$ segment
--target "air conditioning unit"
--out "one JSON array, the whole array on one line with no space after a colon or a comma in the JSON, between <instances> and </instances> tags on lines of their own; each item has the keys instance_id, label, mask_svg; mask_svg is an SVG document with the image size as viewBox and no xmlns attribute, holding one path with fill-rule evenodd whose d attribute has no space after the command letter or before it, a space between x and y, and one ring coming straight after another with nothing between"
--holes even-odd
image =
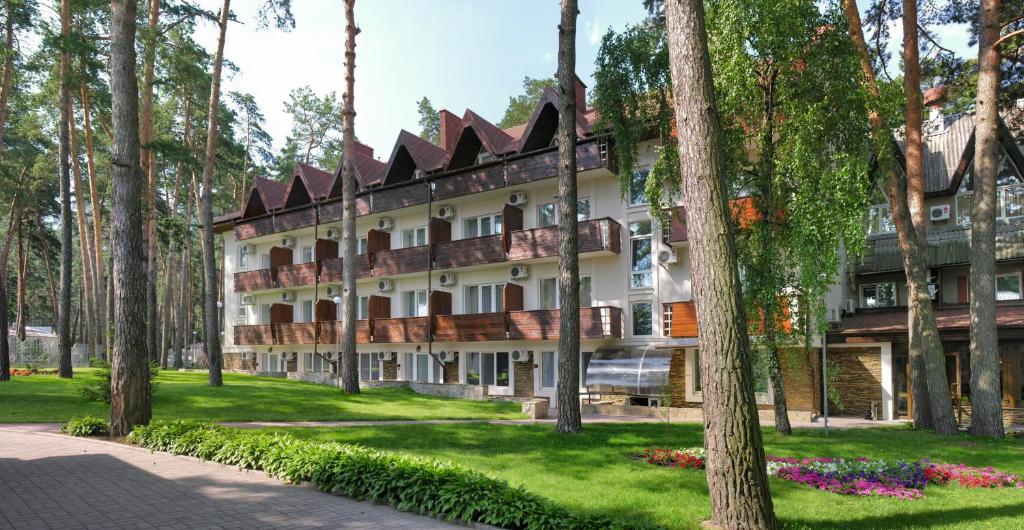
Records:
<instances>
[{"instance_id":1,"label":"air conditioning unit","mask_svg":"<svg viewBox=\"0 0 1024 530\"><path fill-rule=\"evenodd\" d=\"M326 238L333 240L339 240L342 236L342 232L340 228L335 227L331 227L326 230Z\"/></svg>"},{"instance_id":2,"label":"air conditioning unit","mask_svg":"<svg viewBox=\"0 0 1024 530\"><path fill-rule=\"evenodd\" d=\"M445 205L438 208L437 217L445 220L449 220L455 218L455 209L453 206L449 206Z\"/></svg>"},{"instance_id":3,"label":"air conditioning unit","mask_svg":"<svg viewBox=\"0 0 1024 530\"><path fill-rule=\"evenodd\" d=\"M457 278L455 273L441 273L439 276L439 282L441 286L446 287L450 287L456 285Z\"/></svg>"},{"instance_id":4,"label":"air conditioning unit","mask_svg":"<svg viewBox=\"0 0 1024 530\"><path fill-rule=\"evenodd\" d=\"M394 285L392 280L388 279L383 279L378 281L378 291L383 292L390 292L394 289Z\"/></svg>"},{"instance_id":5,"label":"air conditioning unit","mask_svg":"<svg viewBox=\"0 0 1024 530\"><path fill-rule=\"evenodd\" d=\"M828 322L832 323L836 323L841 321L841 312L840 308L836 307L827 307L827 313L826 318Z\"/></svg>"},{"instance_id":6,"label":"air conditioning unit","mask_svg":"<svg viewBox=\"0 0 1024 530\"><path fill-rule=\"evenodd\" d=\"M527 196L525 192L519 191L521 192L515 192L509 195L507 202L510 205L520 207L527 203Z\"/></svg>"},{"instance_id":7,"label":"air conditioning unit","mask_svg":"<svg viewBox=\"0 0 1024 530\"><path fill-rule=\"evenodd\" d=\"M380 361L389 362L394 360L394 353L389 351L382 351L377 353L377 359Z\"/></svg>"},{"instance_id":8,"label":"air conditioning unit","mask_svg":"<svg viewBox=\"0 0 1024 530\"><path fill-rule=\"evenodd\" d=\"M529 351L523 350L513 350L511 353L511 358L512 362L525 362L529 361L531 356Z\"/></svg>"},{"instance_id":9,"label":"air conditioning unit","mask_svg":"<svg viewBox=\"0 0 1024 530\"><path fill-rule=\"evenodd\" d=\"M382 217L378 219L378 230L388 231L392 230L394 226L394 220L390 217Z\"/></svg>"},{"instance_id":10,"label":"air conditioning unit","mask_svg":"<svg viewBox=\"0 0 1024 530\"><path fill-rule=\"evenodd\" d=\"M455 352L447 351L442 351L437 354L437 360L442 363L448 363L456 361L456 356Z\"/></svg>"},{"instance_id":11,"label":"air conditioning unit","mask_svg":"<svg viewBox=\"0 0 1024 530\"><path fill-rule=\"evenodd\" d=\"M413 175L413 179L416 180L423 178L425 174L422 170L418 169L415 169Z\"/></svg>"},{"instance_id":12,"label":"air conditioning unit","mask_svg":"<svg viewBox=\"0 0 1024 530\"><path fill-rule=\"evenodd\" d=\"M281 239L280 246L286 248L294 248L296 242L294 237L286 236Z\"/></svg>"},{"instance_id":13,"label":"air conditioning unit","mask_svg":"<svg viewBox=\"0 0 1024 530\"><path fill-rule=\"evenodd\" d=\"M337 356L338 355L334 352L328 351L323 354L326 359L330 361L336 360Z\"/></svg>"},{"instance_id":14,"label":"air conditioning unit","mask_svg":"<svg viewBox=\"0 0 1024 530\"><path fill-rule=\"evenodd\" d=\"M664 264L673 264L677 263L678 259L677 255L675 251L671 249L667 249L659 251L658 256L659 263Z\"/></svg>"},{"instance_id":15,"label":"air conditioning unit","mask_svg":"<svg viewBox=\"0 0 1024 530\"><path fill-rule=\"evenodd\" d=\"M281 302L294 302L296 299L296 292L291 290L285 290L287 291L282 291L281 296Z\"/></svg>"},{"instance_id":16,"label":"air conditioning unit","mask_svg":"<svg viewBox=\"0 0 1024 530\"><path fill-rule=\"evenodd\" d=\"M856 304L855 300L851 299L845 299L845 305L844 309L845 313L850 314L854 314L856 310Z\"/></svg>"},{"instance_id":17,"label":"air conditioning unit","mask_svg":"<svg viewBox=\"0 0 1024 530\"><path fill-rule=\"evenodd\" d=\"M326 296L330 298L341 296L342 292L342 287L334 285L329 285L326 289Z\"/></svg>"},{"instance_id":18,"label":"air conditioning unit","mask_svg":"<svg viewBox=\"0 0 1024 530\"><path fill-rule=\"evenodd\" d=\"M517 280L515 281L525 280L529 275L527 267L522 265L518 265L510 267L509 272L509 276L511 280Z\"/></svg>"},{"instance_id":19,"label":"air conditioning unit","mask_svg":"<svg viewBox=\"0 0 1024 530\"><path fill-rule=\"evenodd\" d=\"M254 296L252 295L243 295L240 300L241 305L245 306L249 306L253 305L254 301Z\"/></svg>"},{"instance_id":20,"label":"air conditioning unit","mask_svg":"<svg viewBox=\"0 0 1024 530\"><path fill-rule=\"evenodd\" d=\"M950 204L943 204L941 205L937 205L930 207L929 212L929 217L931 221L944 221L950 219Z\"/></svg>"},{"instance_id":21,"label":"air conditioning unit","mask_svg":"<svg viewBox=\"0 0 1024 530\"><path fill-rule=\"evenodd\" d=\"M247 244L242 244L241 249L242 253L248 255L252 255L256 253L256 245L249 243L245 243Z\"/></svg>"}]
</instances>

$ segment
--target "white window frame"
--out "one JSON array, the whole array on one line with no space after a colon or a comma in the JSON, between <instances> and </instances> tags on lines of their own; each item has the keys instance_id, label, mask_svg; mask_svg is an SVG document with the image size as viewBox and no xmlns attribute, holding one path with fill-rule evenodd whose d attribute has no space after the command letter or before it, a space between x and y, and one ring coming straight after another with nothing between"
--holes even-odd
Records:
<instances>
[{"instance_id":1,"label":"white window frame","mask_svg":"<svg viewBox=\"0 0 1024 530\"><path fill-rule=\"evenodd\" d=\"M270 325L270 310L271 304L260 304L259 324L264 325Z\"/></svg>"},{"instance_id":2,"label":"white window frame","mask_svg":"<svg viewBox=\"0 0 1024 530\"><path fill-rule=\"evenodd\" d=\"M559 202L549 202L538 205L536 210L537 216L537 227L557 226L560 216ZM591 199L588 197L577 198L577 220L580 222L591 219L592 209ZM543 219L546 214L542 212L547 209L550 209L552 217L551 222ZM583 204L586 204L586 213L582 215L579 213Z\"/></svg>"},{"instance_id":3,"label":"white window frame","mask_svg":"<svg viewBox=\"0 0 1024 530\"><path fill-rule=\"evenodd\" d=\"M433 356L426 352L402 352L400 357L402 366L402 379L409 382L432 383L439 384L443 382L443 367ZM425 380L421 381L418 379L419 373L418 361L425 357L427 361L427 372Z\"/></svg>"},{"instance_id":4,"label":"white window frame","mask_svg":"<svg viewBox=\"0 0 1024 530\"><path fill-rule=\"evenodd\" d=\"M315 305L313 299L301 299L298 304L299 314L298 322L309 323L314 321L315 315ZM307 306L309 309L308 315L306 311Z\"/></svg>"},{"instance_id":5,"label":"white window frame","mask_svg":"<svg viewBox=\"0 0 1024 530\"><path fill-rule=\"evenodd\" d=\"M402 316L406 318L423 317L428 316L429 310L427 289L413 289L402 291L401 295L402 301ZM410 301L410 293L412 297Z\"/></svg>"},{"instance_id":6,"label":"white window frame","mask_svg":"<svg viewBox=\"0 0 1024 530\"><path fill-rule=\"evenodd\" d=\"M330 362L323 358L321 354L315 354L311 352L306 352L304 355L304 368L306 372L319 373L331 372L331 367Z\"/></svg>"},{"instance_id":7,"label":"white window frame","mask_svg":"<svg viewBox=\"0 0 1024 530\"><path fill-rule=\"evenodd\" d=\"M885 203L872 205L868 209L867 236L885 235L895 233L895 225L890 206ZM882 230L878 224L877 221L883 218L885 211L890 221L890 229Z\"/></svg>"},{"instance_id":8,"label":"white window frame","mask_svg":"<svg viewBox=\"0 0 1024 530\"><path fill-rule=\"evenodd\" d=\"M638 220L630 221L627 225L629 232L629 263L630 267L629 272L629 281L630 289L649 289L653 287L654 240L653 235L654 228L652 220ZM633 245L641 241L647 240L649 244L649 250L648 254L650 265L647 269L635 270ZM645 223L648 225L649 229L646 234L634 235L632 225L641 225Z\"/></svg>"},{"instance_id":9,"label":"white window frame","mask_svg":"<svg viewBox=\"0 0 1024 530\"><path fill-rule=\"evenodd\" d=\"M383 368L382 361L379 360L375 352L360 352L358 357L359 371L359 381L379 381L383 380ZM370 377L365 377L368 373ZM373 376L376 371L376 377Z\"/></svg>"},{"instance_id":10,"label":"white window frame","mask_svg":"<svg viewBox=\"0 0 1024 530\"><path fill-rule=\"evenodd\" d=\"M265 253L260 255L260 269L270 269L270 257L269 253Z\"/></svg>"},{"instance_id":11,"label":"white window frame","mask_svg":"<svg viewBox=\"0 0 1024 530\"><path fill-rule=\"evenodd\" d=\"M1020 270L1015 272L998 273L995 275L996 297L996 301L1019 301L1024 299L1024 293L1021 292L1024 290L1024 281L1022 281L1022 274ZM999 299L998 282L1000 278L1011 278L1016 277L1018 286L1017 295L1015 298L1009 298Z\"/></svg>"},{"instance_id":12,"label":"white window frame","mask_svg":"<svg viewBox=\"0 0 1024 530\"><path fill-rule=\"evenodd\" d=\"M428 244L428 232L426 224L421 226L407 228L402 230L402 240L403 248L410 248L422 246Z\"/></svg>"},{"instance_id":13,"label":"white window frame","mask_svg":"<svg viewBox=\"0 0 1024 530\"><path fill-rule=\"evenodd\" d=\"M702 403L703 399L702 394L702 384L700 389L695 388L700 379L700 372L698 362L699 352L699 348L687 348L684 350L685 360L685 397L687 402L693 402ZM763 392L755 392L755 398L758 405L773 405L771 379L766 380L766 390Z\"/></svg>"},{"instance_id":14,"label":"white window frame","mask_svg":"<svg viewBox=\"0 0 1024 530\"><path fill-rule=\"evenodd\" d=\"M558 282L556 277L549 277L538 279L538 296L540 309L545 310L557 309L561 308L560 291L558 287ZM580 308L593 306L593 285L592 276L588 275L580 275L580 300L579 304ZM544 298L545 284L552 285L554 294L554 307L547 307ZM586 293L589 294L589 300L584 301L584 284L587 284Z\"/></svg>"},{"instance_id":15,"label":"white window frame","mask_svg":"<svg viewBox=\"0 0 1024 530\"><path fill-rule=\"evenodd\" d=\"M367 241L367 237L363 236L358 238L357 243L357 255L363 255L367 254L368 245Z\"/></svg>"},{"instance_id":16,"label":"white window frame","mask_svg":"<svg viewBox=\"0 0 1024 530\"><path fill-rule=\"evenodd\" d=\"M306 245L301 247L299 255L301 264L310 263L315 262L314 250L313 246Z\"/></svg>"},{"instance_id":17,"label":"white window frame","mask_svg":"<svg viewBox=\"0 0 1024 530\"><path fill-rule=\"evenodd\" d=\"M647 201L645 196L643 186L639 191L639 195L637 199L635 192L638 191L634 189L635 180L641 173L643 176L643 182L646 183L646 178L648 177L651 170L648 166L643 168L639 168L631 175L629 187L629 195L627 198L629 206L633 207L646 205Z\"/></svg>"},{"instance_id":18,"label":"white window frame","mask_svg":"<svg viewBox=\"0 0 1024 530\"><path fill-rule=\"evenodd\" d=\"M652 337L656 335L654 311L654 305L653 300L629 300L630 316L630 325L631 336L636 337ZM650 333L644 334L640 334L636 333L636 328L637 322L635 309L637 305L646 305L650 307Z\"/></svg>"},{"instance_id":19,"label":"white window frame","mask_svg":"<svg viewBox=\"0 0 1024 530\"><path fill-rule=\"evenodd\" d=\"M244 271L248 270L249 266L249 256L244 250L245 245L238 245L238 271Z\"/></svg>"},{"instance_id":20,"label":"white window frame","mask_svg":"<svg viewBox=\"0 0 1024 530\"><path fill-rule=\"evenodd\" d=\"M504 220L501 213L495 213L462 218L463 239L469 239L479 237L483 237L501 234L504 228ZM487 220L490 232L487 234L481 234L481 221ZM470 236L468 228L470 224L473 223L475 234Z\"/></svg>"},{"instance_id":21,"label":"white window frame","mask_svg":"<svg viewBox=\"0 0 1024 530\"><path fill-rule=\"evenodd\" d=\"M504 282L490 283L463 285L463 314L478 314L502 312L502 308L504 301ZM489 301L492 310L484 312L484 300L485 302L484 288L490 288L490 293ZM473 289L475 289L475 309L471 310L472 305L470 301L472 297L469 293Z\"/></svg>"},{"instance_id":22,"label":"white window frame","mask_svg":"<svg viewBox=\"0 0 1024 530\"><path fill-rule=\"evenodd\" d=\"M863 284L859 286L860 303L860 307L865 308L880 308L899 307L899 290L896 282L878 282L874 283ZM865 295L865 288L882 286L884 285L892 285L894 305L868 305L866 296Z\"/></svg>"},{"instance_id":23,"label":"white window frame","mask_svg":"<svg viewBox=\"0 0 1024 530\"><path fill-rule=\"evenodd\" d=\"M246 295L243 293L236 293L236 301L237 305L236 316L236 322L247 323L248 319L248 311L247 306L242 303L242 298Z\"/></svg>"},{"instance_id":24,"label":"white window frame","mask_svg":"<svg viewBox=\"0 0 1024 530\"><path fill-rule=\"evenodd\" d=\"M462 365L462 378L466 385L487 386L489 395L512 395L514 386L514 368L510 353L507 349L502 351L477 351L464 353L464 361ZM498 364L499 355L504 355L507 361L508 373L508 380L506 385L498 384ZM484 382L484 359L487 355L492 357L492 373L490 374L493 384ZM474 356L476 356L478 381L473 383L469 380L471 364Z\"/></svg>"}]
</instances>

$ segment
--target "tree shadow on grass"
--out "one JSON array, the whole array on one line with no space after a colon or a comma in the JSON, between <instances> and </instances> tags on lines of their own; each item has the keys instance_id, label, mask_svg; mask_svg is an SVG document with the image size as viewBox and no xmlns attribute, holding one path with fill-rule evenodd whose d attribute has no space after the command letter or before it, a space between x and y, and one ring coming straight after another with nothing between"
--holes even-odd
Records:
<instances>
[{"instance_id":1,"label":"tree shadow on grass","mask_svg":"<svg viewBox=\"0 0 1024 530\"><path fill-rule=\"evenodd\" d=\"M970 523L980 523L999 518L1011 518L1016 520L1016 526L1002 526L1007 529L1024 527L1024 501L1019 503L997 506L951 508L882 515L869 515L862 517L826 521L797 518L785 518L786 527L803 528L861 529L898 529L944 527Z\"/></svg>"}]
</instances>

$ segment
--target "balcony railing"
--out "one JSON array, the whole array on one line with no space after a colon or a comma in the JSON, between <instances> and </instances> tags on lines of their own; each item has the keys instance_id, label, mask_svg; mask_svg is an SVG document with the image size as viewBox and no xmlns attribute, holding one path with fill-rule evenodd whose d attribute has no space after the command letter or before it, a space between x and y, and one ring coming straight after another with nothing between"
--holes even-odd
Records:
<instances>
[{"instance_id":1,"label":"balcony railing","mask_svg":"<svg viewBox=\"0 0 1024 530\"><path fill-rule=\"evenodd\" d=\"M513 311L508 313L508 340L554 340L559 337L560 315L560 310L536 310L534 311ZM588 307L580 309L580 337L584 339L617 338L622 338L622 317L621 308L613 307Z\"/></svg>"},{"instance_id":2,"label":"balcony railing","mask_svg":"<svg viewBox=\"0 0 1024 530\"><path fill-rule=\"evenodd\" d=\"M320 280L323 283L337 283L342 281L343 277L342 258L323 259ZM356 257L355 269L357 278L368 278L372 275L368 257L367 255L360 255Z\"/></svg>"},{"instance_id":3,"label":"balcony railing","mask_svg":"<svg viewBox=\"0 0 1024 530\"><path fill-rule=\"evenodd\" d=\"M324 321L318 323L318 344L335 345L339 343L341 339L342 327L341 321ZM359 344L366 344L370 343L371 331L371 322L367 320L358 320L356 323L356 342Z\"/></svg>"},{"instance_id":4,"label":"balcony railing","mask_svg":"<svg viewBox=\"0 0 1024 530\"><path fill-rule=\"evenodd\" d=\"M317 323L294 323L272 324L274 331L274 344L315 344L317 339Z\"/></svg>"},{"instance_id":5,"label":"balcony railing","mask_svg":"<svg viewBox=\"0 0 1024 530\"><path fill-rule=\"evenodd\" d=\"M426 271L428 267L429 254L427 245L375 252L372 256L372 275L376 277L384 277L402 274Z\"/></svg>"},{"instance_id":6,"label":"balcony railing","mask_svg":"<svg viewBox=\"0 0 1024 530\"><path fill-rule=\"evenodd\" d=\"M280 288L289 288L315 284L316 280L318 268L318 264L314 262L300 264L280 266L276 268L277 284Z\"/></svg>"},{"instance_id":7,"label":"balcony railing","mask_svg":"<svg viewBox=\"0 0 1024 530\"><path fill-rule=\"evenodd\" d=\"M510 245L508 256L510 261L534 259L557 256L559 252L559 240L558 225L514 231L510 233ZM603 251L617 254L621 253L621 225L608 217L580 222L578 228L579 239L578 246L580 254Z\"/></svg>"},{"instance_id":8,"label":"balcony railing","mask_svg":"<svg viewBox=\"0 0 1024 530\"><path fill-rule=\"evenodd\" d=\"M274 344L272 325L236 325L234 328L234 343L237 345L269 345Z\"/></svg>"},{"instance_id":9,"label":"balcony railing","mask_svg":"<svg viewBox=\"0 0 1024 530\"><path fill-rule=\"evenodd\" d=\"M434 269L444 269L498 263L508 261L502 243L502 235L496 235L486 236L436 243L434 247Z\"/></svg>"},{"instance_id":10,"label":"balcony railing","mask_svg":"<svg viewBox=\"0 0 1024 530\"><path fill-rule=\"evenodd\" d=\"M466 314L456 315L434 315L434 340L440 342L466 342L497 341L506 340L507 325L505 312L497 313Z\"/></svg>"},{"instance_id":11,"label":"balcony railing","mask_svg":"<svg viewBox=\"0 0 1024 530\"><path fill-rule=\"evenodd\" d=\"M926 259L927 267L935 267L967 264L971 262L971 227L958 227L950 230L933 230L927 234L928 245ZM870 237L867 242L867 248L856 268L857 272L864 273L899 271L903 269L902 256L896 234ZM996 261L1011 260L1024 258L1024 223L1011 222L998 225L996 231Z\"/></svg>"},{"instance_id":12,"label":"balcony railing","mask_svg":"<svg viewBox=\"0 0 1024 530\"><path fill-rule=\"evenodd\" d=\"M430 329L430 317L409 317L401 318L373 319L373 326L372 343L402 343L425 342L429 341Z\"/></svg>"},{"instance_id":13,"label":"balcony railing","mask_svg":"<svg viewBox=\"0 0 1024 530\"><path fill-rule=\"evenodd\" d=\"M234 275L234 288L235 292L249 292L275 288L275 284L273 274L271 269L262 269L258 270L237 272Z\"/></svg>"}]
</instances>

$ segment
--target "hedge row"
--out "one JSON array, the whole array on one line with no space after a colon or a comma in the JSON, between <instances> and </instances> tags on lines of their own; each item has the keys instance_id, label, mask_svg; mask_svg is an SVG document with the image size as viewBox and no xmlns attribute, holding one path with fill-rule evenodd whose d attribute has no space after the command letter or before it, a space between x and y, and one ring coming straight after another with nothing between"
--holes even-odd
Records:
<instances>
[{"instance_id":1,"label":"hedge row","mask_svg":"<svg viewBox=\"0 0 1024 530\"><path fill-rule=\"evenodd\" d=\"M623 530L655 527L643 522L614 520L607 517L575 514L539 496L476 472L443 462L345 444L299 440L288 435L259 433L225 428L214 424L191 421L158 422L134 429L128 438L131 442L150 449L191 456L248 469L260 470L291 483L312 482L319 490L356 499L386 503L400 510L414 512L451 521L478 522L509 529L585 529L602 528Z\"/></svg>"}]
</instances>

